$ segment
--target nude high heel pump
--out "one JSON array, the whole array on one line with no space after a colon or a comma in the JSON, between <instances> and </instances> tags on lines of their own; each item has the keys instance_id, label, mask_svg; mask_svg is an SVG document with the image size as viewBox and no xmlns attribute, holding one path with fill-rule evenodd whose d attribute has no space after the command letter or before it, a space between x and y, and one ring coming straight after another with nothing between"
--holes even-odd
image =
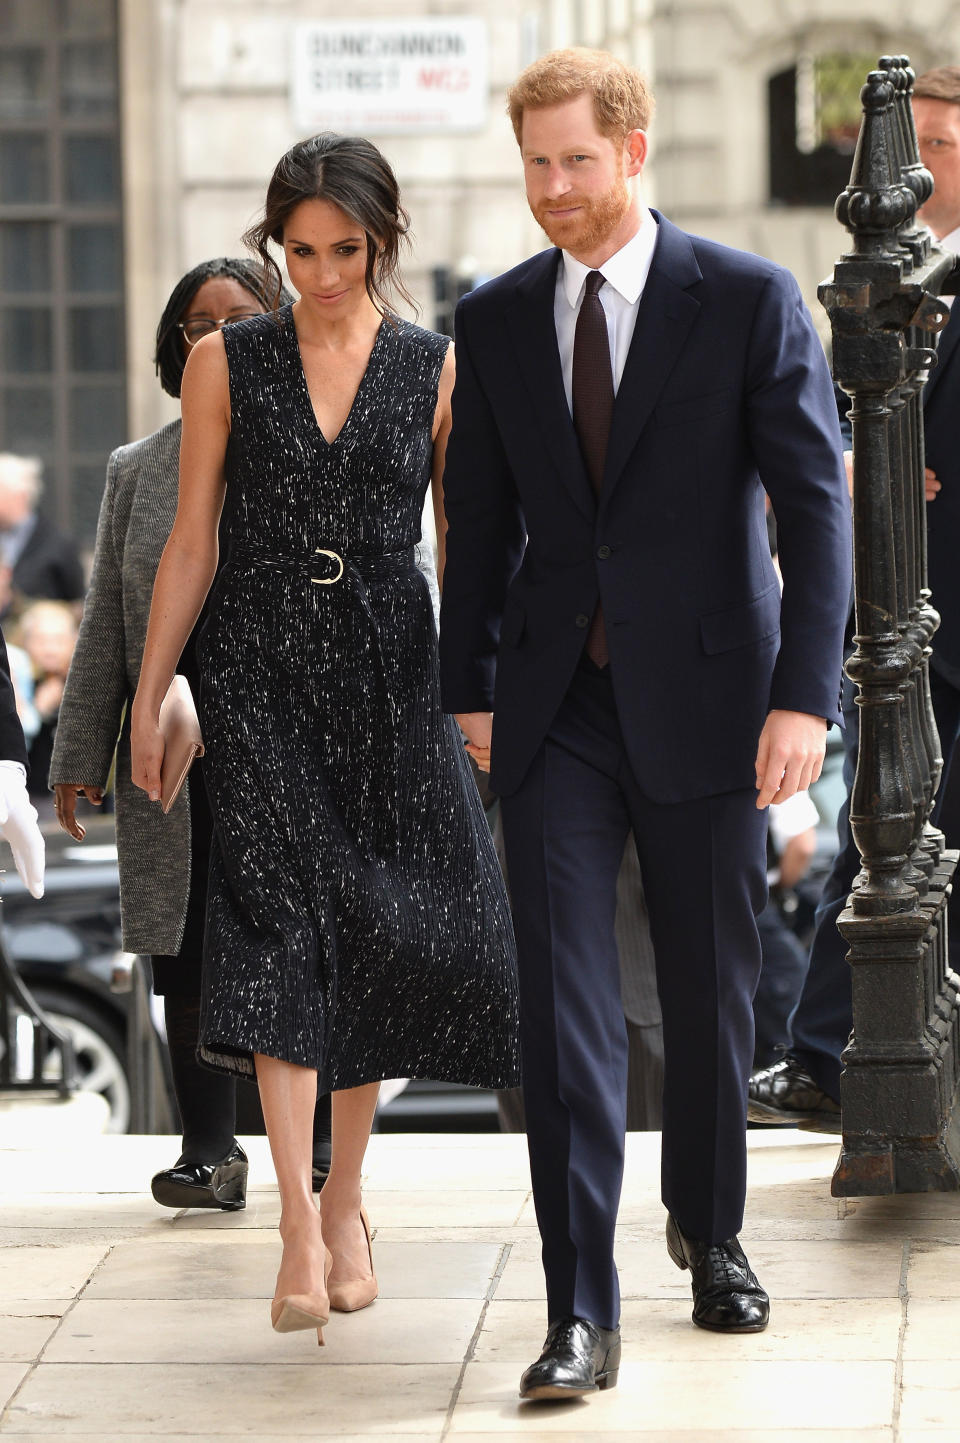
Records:
<instances>
[{"instance_id":1,"label":"nude high heel pump","mask_svg":"<svg viewBox=\"0 0 960 1443\"><path fill-rule=\"evenodd\" d=\"M275 1297L271 1304L271 1322L274 1330L283 1333L316 1328L318 1345L324 1347L323 1328L329 1321L329 1300L318 1294L304 1293ZM325 1260L325 1283L332 1265L332 1257L328 1249Z\"/></svg>"},{"instance_id":2,"label":"nude high heel pump","mask_svg":"<svg viewBox=\"0 0 960 1443\"><path fill-rule=\"evenodd\" d=\"M365 1210L361 1205L360 1218L365 1234L370 1262L371 1278L339 1283L331 1282L328 1287L330 1309L341 1312L353 1312L369 1306L378 1297L378 1285L373 1268L371 1238L369 1223Z\"/></svg>"}]
</instances>

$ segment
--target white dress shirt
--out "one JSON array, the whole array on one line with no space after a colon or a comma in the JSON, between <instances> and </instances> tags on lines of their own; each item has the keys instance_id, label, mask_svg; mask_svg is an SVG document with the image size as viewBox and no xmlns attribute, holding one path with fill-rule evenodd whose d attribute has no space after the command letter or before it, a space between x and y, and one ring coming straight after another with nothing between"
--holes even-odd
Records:
<instances>
[{"instance_id":1,"label":"white dress shirt","mask_svg":"<svg viewBox=\"0 0 960 1443\"><path fill-rule=\"evenodd\" d=\"M644 208L638 232L599 268L607 283L598 292L606 318L610 347L614 392L618 390L633 335L640 300L650 271L658 234L658 226L649 210ZM566 399L572 415L572 372L574 339L577 319L584 294L586 277L592 269L564 250L557 274L554 315Z\"/></svg>"}]
</instances>

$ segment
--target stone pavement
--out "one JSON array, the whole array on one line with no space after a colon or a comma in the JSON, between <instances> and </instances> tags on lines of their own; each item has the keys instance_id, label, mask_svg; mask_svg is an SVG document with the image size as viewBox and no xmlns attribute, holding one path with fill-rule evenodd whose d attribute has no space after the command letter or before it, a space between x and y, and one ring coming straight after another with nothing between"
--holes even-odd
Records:
<instances>
[{"instance_id":1,"label":"stone pavement","mask_svg":"<svg viewBox=\"0 0 960 1443\"><path fill-rule=\"evenodd\" d=\"M163 1212L142 1189L153 1170L170 1163L177 1149L171 1139L100 1136L51 1149L0 1148L0 1431L6 1443L108 1443L310 1439L524 1443L579 1443L607 1437L623 1443L916 1443L960 1439L960 1195L838 1201L828 1195L837 1142L791 1131L752 1132L746 1249L772 1296L772 1326L762 1335L726 1339L691 1327L689 1285L664 1253L656 1135L630 1136L618 1254L623 1286L624 1361L618 1388L577 1403L520 1405L515 1394L520 1371L538 1352L545 1326L538 1244L521 1137L378 1135L370 1144L365 1188L382 1297L366 1312L332 1318L322 1351L310 1334L273 1335L267 1314L278 1257L278 1201L264 1139L253 1139L250 1203L240 1214Z\"/></svg>"}]
</instances>

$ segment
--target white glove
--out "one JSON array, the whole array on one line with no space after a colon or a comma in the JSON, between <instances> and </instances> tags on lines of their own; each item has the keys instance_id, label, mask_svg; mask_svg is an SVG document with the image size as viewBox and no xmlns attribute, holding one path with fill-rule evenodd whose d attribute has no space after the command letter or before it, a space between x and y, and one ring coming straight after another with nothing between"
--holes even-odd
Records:
<instances>
[{"instance_id":1,"label":"white glove","mask_svg":"<svg viewBox=\"0 0 960 1443\"><path fill-rule=\"evenodd\" d=\"M0 833L9 844L19 876L34 898L42 898L44 890L45 843L37 821L38 813L30 802L26 784L26 772L21 764L10 761L0 761Z\"/></svg>"}]
</instances>

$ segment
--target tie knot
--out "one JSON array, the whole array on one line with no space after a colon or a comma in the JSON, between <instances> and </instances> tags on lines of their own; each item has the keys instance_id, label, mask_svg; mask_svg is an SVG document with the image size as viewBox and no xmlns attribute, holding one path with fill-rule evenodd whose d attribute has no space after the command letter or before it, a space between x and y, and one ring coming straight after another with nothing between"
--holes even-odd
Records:
<instances>
[{"instance_id":1,"label":"tie knot","mask_svg":"<svg viewBox=\"0 0 960 1443\"><path fill-rule=\"evenodd\" d=\"M586 277L586 294L590 296L596 296L599 290L605 283L605 278L599 270L591 270Z\"/></svg>"}]
</instances>

